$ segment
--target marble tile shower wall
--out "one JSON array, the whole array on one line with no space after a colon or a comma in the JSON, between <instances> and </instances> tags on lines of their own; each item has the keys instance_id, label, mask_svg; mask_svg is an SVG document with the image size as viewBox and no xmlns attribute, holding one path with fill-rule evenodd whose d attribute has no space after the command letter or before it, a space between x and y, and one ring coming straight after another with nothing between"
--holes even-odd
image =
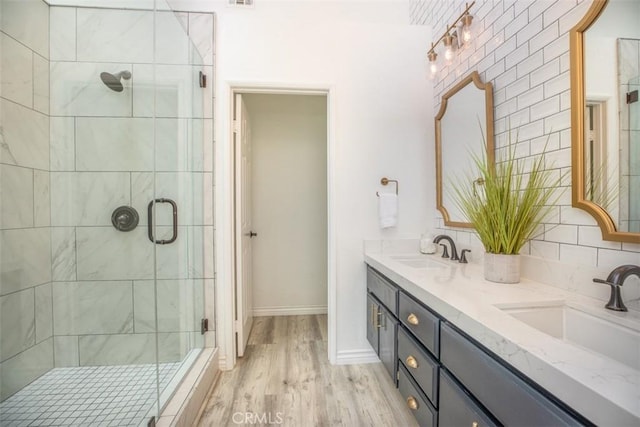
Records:
<instances>
[{"instance_id":1,"label":"marble tile shower wall","mask_svg":"<svg viewBox=\"0 0 640 427\"><path fill-rule=\"evenodd\" d=\"M0 0L0 401L4 399L49 370L53 368L52 287L51 281L49 155L49 25L48 6L41 0Z\"/></svg>"},{"instance_id":2,"label":"marble tile shower wall","mask_svg":"<svg viewBox=\"0 0 640 427\"><path fill-rule=\"evenodd\" d=\"M53 344L56 367L155 362L155 338L156 322L153 279L156 269L160 362L180 361L193 346L202 346L199 321L203 316L203 288L213 288L213 270L205 258L212 259L213 233L212 198L212 83L202 90L197 83L200 70L213 79L213 14L158 12L64 7L51 7L51 235L52 257ZM153 245L147 237L147 204L155 197L175 199L179 207L178 240L170 245ZM140 214L140 226L131 232L118 232L111 224L112 210L121 205L133 206ZM118 73L125 69L133 74L122 92L111 91L100 81L100 72ZM157 240L171 236L171 214L166 205L157 204Z\"/></svg>"},{"instance_id":3,"label":"marble tile shower wall","mask_svg":"<svg viewBox=\"0 0 640 427\"><path fill-rule=\"evenodd\" d=\"M571 165L571 143L569 56L569 31L582 17L591 4L591 0L477 0L472 12L478 35L474 47L458 54L454 64L444 69L434 83L434 111L439 111L441 96L471 71L478 70L483 80L493 83L494 97L495 140L497 147L504 147L508 142L509 125L519 136L518 155L525 157L539 154L547 142L547 160L556 167L558 173L569 170ZM523 249L524 253L543 259L550 265L557 263L575 266L566 270L568 280L570 275L589 266L607 270L618 265L628 263L637 264L640 257L640 245L603 241L595 220L584 212L571 207L570 177L561 196L541 234ZM434 35L443 34L446 23L450 23L464 10L465 0L420 0L410 2L411 23L432 25ZM469 245L482 251L481 243L471 231L444 227L441 216L436 216L436 223L440 231L453 235L464 245ZM425 40L425 52L429 44Z\"/></svg>"}]
</instances>

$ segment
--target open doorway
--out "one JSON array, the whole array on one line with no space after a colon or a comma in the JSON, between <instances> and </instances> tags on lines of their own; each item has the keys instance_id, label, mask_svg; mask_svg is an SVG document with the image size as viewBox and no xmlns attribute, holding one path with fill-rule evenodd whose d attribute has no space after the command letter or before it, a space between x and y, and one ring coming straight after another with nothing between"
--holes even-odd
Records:
<instances>
[{"instance_id":1,"label":"open doorway","mask_svg":"<svg viewBox=\"0 0 640 427\"><path fill-rule=\"evenodd\" d=\"M235 267L236 337L237 355L241 357L244 353L254 317L326 314L328 289L328 208L327 185L327 93L257 93L237 91L234 98L235 208Z\"/></svg>"}]
</instances>

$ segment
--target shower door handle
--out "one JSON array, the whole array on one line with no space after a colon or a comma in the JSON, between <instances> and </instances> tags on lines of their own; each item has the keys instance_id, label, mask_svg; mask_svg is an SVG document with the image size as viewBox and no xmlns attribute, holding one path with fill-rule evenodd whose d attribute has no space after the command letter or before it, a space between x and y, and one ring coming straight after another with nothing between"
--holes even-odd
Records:
<instances>
[{"instance_id":1,"label":"shower door handle","mask_svg":"<svg viewBox=\"0 0 640 427\"><path fill-rule=\"evenodd\" d=\"M159 244L163 245L173 243L177 239L178 233L177 222L178 224L177 213L177 206L176 202L170 199L164 198L159 198L151 201L148 205L148 235L149 239L152 243ZM171 239L167 240L155 240L153 233L153 208L155 203L168 203L172 205L173 230Z\"/></svg>"}]
</instances>

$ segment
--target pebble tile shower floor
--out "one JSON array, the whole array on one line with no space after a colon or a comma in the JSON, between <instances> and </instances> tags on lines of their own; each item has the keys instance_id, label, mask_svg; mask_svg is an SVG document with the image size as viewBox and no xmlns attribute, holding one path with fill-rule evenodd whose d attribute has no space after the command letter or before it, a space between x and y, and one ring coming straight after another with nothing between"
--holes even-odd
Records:
<instances>
[{"instance_id":1,"label":"pebble tile shower floor","mask_svg":"<svg viewBox=\"0 0 640 427\"><path fill-rule=\"evenodd\" d=\"M152 364L139 365L105 366L62 368L53 369L0 404L0 426L119 426L131 426L146 425L148 420L146 414L154 405L157 397L156 382L156 365ZM159 364L160 390L164 389L181 366L180 362Z\"/></svg>"}]
</instances>

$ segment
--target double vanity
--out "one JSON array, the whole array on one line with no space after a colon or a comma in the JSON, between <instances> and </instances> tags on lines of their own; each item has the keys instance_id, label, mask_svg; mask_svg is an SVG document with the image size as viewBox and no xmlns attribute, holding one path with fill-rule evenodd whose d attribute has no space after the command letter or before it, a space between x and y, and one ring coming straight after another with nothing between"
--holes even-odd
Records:
<instances>
[{"instance_id":1,"label":"double vanity","mask_svg":"<svg viewBox=\"0 0 640 427\"><path fill-rule=\"evenodd\" d=\"M367 265L367 337L397 386L399 391L421 426L459 426L520 425L543 426L578 425L640 426L640 317L637 311L622 313L605 310L601 301L525 279L517 284L500 284L484 281L481 266L441 260L438 256L389 250L369 250L364 254Z\"/></svg>"}]
</instances>

